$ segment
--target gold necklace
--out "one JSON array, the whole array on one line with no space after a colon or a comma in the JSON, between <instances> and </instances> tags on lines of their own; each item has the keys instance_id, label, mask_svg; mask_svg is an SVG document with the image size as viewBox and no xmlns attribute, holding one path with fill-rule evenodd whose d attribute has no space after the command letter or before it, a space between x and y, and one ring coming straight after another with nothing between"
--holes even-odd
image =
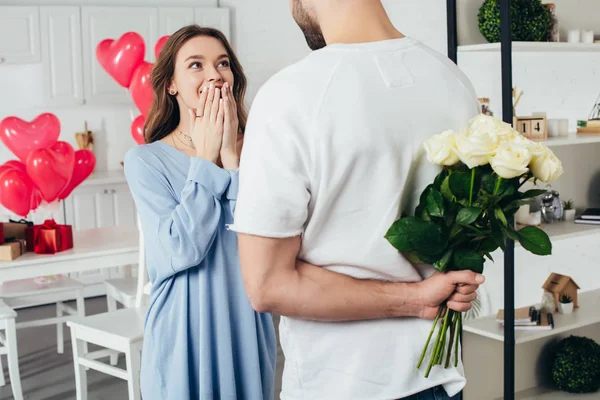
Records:
<instances>
[{"instance_id":1,"label":"gold necklace","mask_svg":"<svg viewBox=\"0 0 600 400\"><path fill-rule=\"evenodd\" d=\"M177 128L177 129L179 132L183 137L183 138L189 142L193 142L192 138L190 137L192 136L187 135L180 130L182 129Z\"/></svg>"},{"instance_id":2,"label":"gold necklace","mask_svg":"<svg viewBox=\"0 0 600 400\"><path fill-rule=\"evenodd\" d=\"M178 135L173 135L176 136L178 141L183 145L186 147L193 149L195 149L193 142L189 143L186 143L180 139Z\"/></svg>"}]
</instances>

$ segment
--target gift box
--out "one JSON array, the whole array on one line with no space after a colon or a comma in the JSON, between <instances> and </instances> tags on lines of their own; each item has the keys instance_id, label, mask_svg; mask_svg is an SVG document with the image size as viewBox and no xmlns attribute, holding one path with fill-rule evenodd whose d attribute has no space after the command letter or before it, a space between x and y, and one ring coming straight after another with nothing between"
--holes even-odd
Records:
<instances>
[{"instance_id":1,"label":"gift box","mask_svg":"<svg viewBox=\"0 0 600 400\"><path fill-rule=\"evenodd\" d=\"M14 237L14 238L26 240L26 232L25 232L27 228L33 226L33 222L28 221L24 219L17 221L9 219L9 222L4 222L2 225L2 229L4 238Z\"/></svg>"},{"instance_id":2,"label":"gift box","mask_svg":"<svg viewBox=\"0 0 600 400\"><path fill-rule=\"evenodd\" d=\"M52 254L73 248L73 240L72 227L69 225L59 225L53 220L47 220L41 225L35 225L27 228L26 233L27 251L32 251L38 254Z\"/></svg>"},{"instance_id":3,"label":"gift box","mask_svg":"<svg viewBox=\"0 0 600 400\"><path fill-rule=\"evenodd\" d=\"M16 259L22 255L26 250L26 241L22 239L12 238L6 238L4 244L0 245L0 261L11 261Z\"/></svg>"}]
</instances>

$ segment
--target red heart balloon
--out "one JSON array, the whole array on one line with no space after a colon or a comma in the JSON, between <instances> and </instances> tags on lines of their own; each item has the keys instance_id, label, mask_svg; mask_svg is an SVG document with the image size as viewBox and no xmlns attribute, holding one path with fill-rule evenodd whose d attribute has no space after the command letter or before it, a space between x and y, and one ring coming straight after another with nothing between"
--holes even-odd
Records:
<instances>
[{"instance_id":1,"label":"red heart balloon","mask_svg":"<svg viewBox=\"0 0 600 400\"><path fill-rule=\"evenodd\" d=\"M57 199L62 190L67 186L73 174L75 155L72 147L69 143L59 141L53 146L49 148L36 150L29 155L26 165L27 172L41 193L42 197L46 202L50 203Z\"/></svg>"},{"instance_id":2,"label":"red heart balloon","mask_svg":"<svg viewBox=\"0 0 600 400\"><path fill-rule=\"evenodd\" d=\"M9 150L17 157L23 161L26 161L28 155L33 151L51 146L56 143L60 134L60 122L54 114L48 113L38 115L33 121L29 122L13 116L5 118L0 122L0 138Z\"/></svg>"},{"instance_id":3,"label":"red heart balloon","mask_svg":"<svg viewBox=\"0 0 600 400\"><path fill-rule=\"evenodd\" d=\"M4 207L18 215L24 217L28 215L31 210L37 208L39 203L35 204L34 196L33 196L35 189L34 184L25 171L10 164L12 160L0 166L0 202Z\"/></svg>"},{"instance_id":4,"label":"red heart balloon","mask_svg":"<svg viewBox=\"0 0 600 400\"><path fill-rule=\"evenodd\" d=\"M10 160L0 166L0 175L4 172L8 170L15 170L21 172L27 176L27 181L32 183L33 190L30 201L31 207L31 211L35 210L41 204L42 200L41 194L27 174L26 166L22 162L15 160Z\"/></svg>"},{"instance_id":5,"label":"red heart balloon","mask_svg":"<svg viewBox=\"0 0 600 400\"><path fill-rule=\"evenodd\" d=\"M158 39L158 41L156 42L154 50L155 54L155 58L158 59L160 53L166 42L169 38L171 36L167 35Z\"/></svg>"},{"instance_id":6,"label":"red heart balloon","mask_svg":"<svg viewBox=\"0 0 600 400\"><path fill-rule=\"evenodd\" d=\"M130 84L133 74L137 67L143 62L145 54L145 44L143 38L138 34L134 32L127 32L120 37L117 41L110 39L106 39L100 42L96 48L96 58L107 73L112 77L122 86L128 88Z\"/></svg>"},{"instance_id":7,"label":"red heart balloon","mask_svg":"<svg viewBox=\"0 0 600 400\"><path fill-rule=\"evenodd\" d=\"M80 185L94 170L96 163L96 159L94 153L89 150L83 149L75 152L74 157L74 167L71 179L70 180L66 187L58 196L59 200L62 200L68 197L76 187Z\"/></svg>"},{"instance_id":8,"label":"red heart balloon","mask_svg":"<svg viewBox=\"0 0 600 400\"><path fill-rule=\"evenodd\" d=\"M140 145L145 144L144 131L145 118L143 115L139 115L141 116L136 117L132 123L131 126L131 133L136 143Z\"/></svg>"},{"instance_id":9,"label":"red heart balloon","mask_svg":"<svg viewBox=\"0 0 600 400\"><path fill-rule=\"evenodd\" d=\"M147 116L153 101L153 93L151 83L151 73L153 66L153 64L145 62L138 67L134 73L129 89L134 102L142 115Z\"/></svg>"}]
</instances>

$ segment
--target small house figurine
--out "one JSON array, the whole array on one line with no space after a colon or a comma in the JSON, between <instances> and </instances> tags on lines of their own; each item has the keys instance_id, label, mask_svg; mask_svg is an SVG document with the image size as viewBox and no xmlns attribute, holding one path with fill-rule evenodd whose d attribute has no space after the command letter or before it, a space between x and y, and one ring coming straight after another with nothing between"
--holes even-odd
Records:
<instances>
[{"instance_id":1,"label":"small house figurine","mask_svg":"<svg viewBox=\"0 0 600 400\"><path fill-rule=\"evenodd\" d=\"M558 311L559 301L562 296L567 296L571 298L573 303L574 308L578 308L577 296L578 286L571 277L554 273L552 273L547 279L542 287L544 291L550 293L554 299L555 311Z\"/></svg>"}]
</instances>

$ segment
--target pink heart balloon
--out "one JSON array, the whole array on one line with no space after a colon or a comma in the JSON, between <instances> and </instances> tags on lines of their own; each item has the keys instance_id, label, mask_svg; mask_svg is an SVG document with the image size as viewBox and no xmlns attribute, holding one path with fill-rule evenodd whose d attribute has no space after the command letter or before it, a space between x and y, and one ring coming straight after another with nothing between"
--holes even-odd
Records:
<instances>
[{"instance_id":1,"label":"pink heart balloon","mask_svg":"<svg viewBox=\"0 0 600 400\"><path fill-rule=\"evenodd\" d=\"M117 41L110 39L106 39L100 42L96 48L96 58L107 73L117 81L123 87L128 88L136 68L143 62L145 53L145 44L143 38L138 34L134 32L127 32L120 37Z\"/></svg>"},{"instance_id":2,"label":"pink heart balloon","mask_svg":"<svg viewBox=\"0 0 600 400\"><path fill-rule=\"evenodd\" d=\"M138 67L134 73L129 89L134 102L142 115L147 116L152 105L153 97L153 92L151 82L151 75L153 64L145 62Z\"/></svg>"},{"instance_id":3,"label":"pink heart balloon","mask_svg":"<svg viewBox=\"0 0 600 400\"><path fill-rule=\"evenodd\" d=\"M160 38L159 38L155 45L154 51L155 53L155 58L158 59L160 53L166 42L169 38L170 36L168 35L166 35Z\"/></svg>"},{"instance_id":4,"label":"pink heart balloon","mask_svg":"<svg viewBox=\"0 0 600 400\"><path fill-rule=\"evenodd\" d=\"M27 172L41 193L43 199L49 203L53 202L68 184L73 174L74 164L75 158L73 149L71 145L65 142L58 142L53 146L46 149L40 149L33 152L29 155L26 164Z\"/></svg>"},{"instance_id":5,"label":"pink heart balloon","mask_svg":"<svg viewBox=\"0 0 600 400\"><path fill-rule=\"evenodd\" d=\"M94 170L96 163L96 159L94 153L89 150L83 149L75 152L74 157L74 166L72 176L65 189L58 196L59 200L62 200L68 197L76 187L80 185Z\"/></svg>"},{"instance_id":6,"label":"pink heart balloon","mask_svg":"<svg viewBox=\"0 0 600 400\"><path fill-rule=\"evenodd\" d=\"M141 116L136 117L132 123L131 126L131 133L136 143L140 145L145 144L144 131L145 118L143 115L139 115Z\"/></svg>"},{"instance_id":7,"label":"pink heart balloon","mask_svg":"<svg viewBox=\"0 0 600 400\"><path fill-rule=\"evenodd\" d=\"M54 114L48 113L38 115L33 121L29 122L13 116L3 119L0 123L0 138L9 150L17 157L25 163L29 154L33 151L44 148L50 147L56 143L60 134L60 122Z\"/></svg>"}]
</instances>

